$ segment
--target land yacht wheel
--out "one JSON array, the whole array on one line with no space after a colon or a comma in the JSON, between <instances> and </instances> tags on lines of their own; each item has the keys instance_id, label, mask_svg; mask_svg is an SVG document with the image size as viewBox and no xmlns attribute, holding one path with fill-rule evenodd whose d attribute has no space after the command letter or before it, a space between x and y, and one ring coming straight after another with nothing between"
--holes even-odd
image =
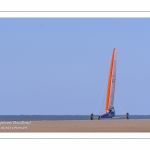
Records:
<instances>
[{"instance_id":1,"label":"land yacht wheel","mask_svg":"<svg viewBox=\"0 0 150 150\"><path fill-rule=\"evenodd\" d=\"M126 113L126 119L129 119L129 113Z\"/></svg>"},{"instance_id":2,"label":"land yacht wheel","mask_svg":"<svg viewBox=\"0 0 150 150\"><path fill-rule=\"evenodd\" d=\"M91 120L93 120L93 114L91 114L90 119Z\"/></svg>"}]
</instances>

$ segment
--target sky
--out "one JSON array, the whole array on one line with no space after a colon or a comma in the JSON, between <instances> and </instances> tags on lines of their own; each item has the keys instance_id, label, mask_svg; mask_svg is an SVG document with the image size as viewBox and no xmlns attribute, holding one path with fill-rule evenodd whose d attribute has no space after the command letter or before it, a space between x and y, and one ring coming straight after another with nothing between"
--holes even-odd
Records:
<instances>
[{"instance_id":1,"label":"sky","mask_svg":"<svg viewBox=\"0 0 150 150\"><path fill-rule=\"evenodd\" d=\"M0 115L89 115L92 113L100 115L104 113L104 109L106 93L106 89L110 62L113 48L117 49L116 83L114 104L116 115L121 115L127 113L127 112L132 115L150 115L150 66L150 19L146 18L6 18L0 18Z\"/></svg>"}]
</instances>

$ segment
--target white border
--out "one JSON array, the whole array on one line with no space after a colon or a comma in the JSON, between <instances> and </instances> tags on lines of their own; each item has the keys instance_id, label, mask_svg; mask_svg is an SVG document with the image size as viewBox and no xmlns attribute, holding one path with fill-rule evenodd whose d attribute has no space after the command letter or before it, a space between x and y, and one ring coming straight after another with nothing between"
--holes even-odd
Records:
<instances>
[{"instance_id":1,"label":"white border","mask_svg":"<svg viewBox=\"0 0 150 150\"><path fill-rule=\"evenodd\" d=\"M11 18L9 17L18 18L108 18L112 17L119 18L149 18L150 16L150 12L0 12L0 18Z\"/></svg>"},{"instance_id":2,"label":"white border","mask_svg":"<svg viewBox=\"0 0 150 150\"><path fill-rule=\"evenodd\" d=\"M23 0L1 0L0 6L0 10L3 11L148 11L149 9L149 0Z\"/></svg>"},{"instance_id":3,"label":"white border","mask_svg":"<svg viewBox=\"0 0 150 150\"><path fill-rule=\"evenodd\" d=\"M99 132L93 133L88 132L86 133L75 133L77 132L63 133L64 132L60 133L55 132L49 133L42 133L38 132L34 133L19 133L19 132L14 133L10 133L4 132L6 133L0 133L0 139L8 139L10 138L15 139L20 138L25 139L29 138L30 139L40 139L44 138L51 139L141 139L143 138L150 139L150 133L131 133L133 132L128 133L124 133L120 132L116 133L111 132L107 133L97 133Z\"/></svg>"},{"instance_id":4,"label":"white border","mask_svg":"<svg viewBox=\"0 0 150 150\"><path fill-rule=\"evenodd\" d=\"M72 139L56 139L58 140L53 139L49 140L49 139L40 140L34 139L23 140L11 139L6 139L8 140L3 139L2 141L1 139L1 149L6 149L6 148L10 150L10 149L21 150L39 150L44 149L64 150L98 150L102 149L107 150L111 150L113 149L118 150L139 149L148 149L149 145L149 139L142 140L128 139L130 140L125 139L121 140L113 139L106 139L108 140L102 139L101 140L97 139L92 140L80 139L76 140Z\"/></svg>"}]
</instances>

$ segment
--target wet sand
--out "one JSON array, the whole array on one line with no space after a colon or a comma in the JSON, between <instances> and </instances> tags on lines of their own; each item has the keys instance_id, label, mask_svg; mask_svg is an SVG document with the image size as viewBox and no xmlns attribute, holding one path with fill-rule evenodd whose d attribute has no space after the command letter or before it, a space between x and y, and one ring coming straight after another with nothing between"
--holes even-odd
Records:
<instances>
[{"instance_id":1,"label":"wet sand","mask_svg":"<svg viewBox=\"0 0 150 150\"><path fill-rule=\"evenodd\" d=\"M45 121L5 121L1 121L0 124L0 132L150 132L150 119L137 119L130 120L132 119L127 120L125 119L123 120L73 120Z\"/></svg>"}]
</instances>

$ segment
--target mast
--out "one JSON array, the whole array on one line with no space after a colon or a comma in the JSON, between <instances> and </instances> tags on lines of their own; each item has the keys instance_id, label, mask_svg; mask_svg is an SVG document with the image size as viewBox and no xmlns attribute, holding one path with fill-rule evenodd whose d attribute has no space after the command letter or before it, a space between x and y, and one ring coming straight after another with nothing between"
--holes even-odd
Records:
<instances>
[{"instance_id":1,"label":"mast","mask_svg":"<svg viewBox=\"0 0 150 150\"><path fill-rule=\"evenodd\" d=\"M116 49L114 48L112 53L112 57L111 60L109 73L108 78L108 83L107 87L106 100L105 108L105 112L107 112L108 109L112 107L113 107L114 96L115 88L116 71L116 57L115 59L116 55Z\"/></svg>"}]
</instances>

